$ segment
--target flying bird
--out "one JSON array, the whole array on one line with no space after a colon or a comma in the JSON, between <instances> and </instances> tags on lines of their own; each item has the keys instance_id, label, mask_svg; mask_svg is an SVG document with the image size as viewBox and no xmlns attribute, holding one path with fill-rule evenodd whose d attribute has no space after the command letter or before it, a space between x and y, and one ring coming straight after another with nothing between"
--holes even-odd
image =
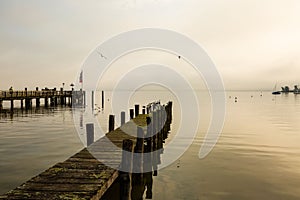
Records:
<instances>
[{"instance_id":1,"label":"flying bird","mask_svg":"<svg viewBox=\"0 0 300 200\"><path fill-rule=\"evenodd\" d=\"M108 58L101 53L102 52L97 51L97 52L101 57L102 58L106 59Z\"/></svg>"}]
</instances>

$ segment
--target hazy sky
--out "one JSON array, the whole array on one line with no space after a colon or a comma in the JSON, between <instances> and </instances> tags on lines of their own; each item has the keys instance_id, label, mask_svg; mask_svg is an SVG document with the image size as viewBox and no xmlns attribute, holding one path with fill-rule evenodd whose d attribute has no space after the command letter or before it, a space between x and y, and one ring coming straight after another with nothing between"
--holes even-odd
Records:
<instances>
[{"instance_id":1,"label":"hazy sky","mask_svg":"<svg viewBox=\"0 0 300 200\"><path fill-rule=\"evenodd\" d=\"M222 76L226 89L272 89L275 83L292 85L300 83L300 0L156 0L94 0L90 1L70 0L53 0L49 1L41 0L0 0L0 68L0 90L8 89L12 84L16 89L27 87L32 89L36 86L60 87L64 81L67 85L74 82L81 65L91 50L104 41L114 35L134 29L149 27L170 29L188 36L202 46L213 60Z\"/></svg>"}]
</instances>

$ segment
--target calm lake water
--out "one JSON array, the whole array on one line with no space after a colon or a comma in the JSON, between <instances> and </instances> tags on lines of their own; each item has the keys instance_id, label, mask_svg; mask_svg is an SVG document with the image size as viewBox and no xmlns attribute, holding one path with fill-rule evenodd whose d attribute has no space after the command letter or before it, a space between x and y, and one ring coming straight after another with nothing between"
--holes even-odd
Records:
<instances>
[{"instance_id":1,"label":"calm lake water","mask_svg":"<svg viewBox=\"0 0 300 200\"><path fill-rule=\"evenodd\" d=\"M218 142L211 153L202 160L197 157L209 123L211 106L209 102L209 97L207 93L197 92L200 102L200 111L201 119L197 135L189 149L174 163L158 172L158 176L153 178L153 199L199 199L204 200L231 199L300 199L300 193L300 95L289 94L287 95L273 96L268 92L261 93L257 92L226 92L226 117L224 127ZM64 160L78 151L83 147L74 126L71 108L59 108L34 110L29 113L20 113L12 117L1 115L0 125L0 193L6 192L53 165ZM167 142L171 141L180 125L180 107L174 95L156 91L154 96L152 90L152 94L138 94L132 97L130 104L139 103L143 105L153 100L161 99L163 103L171 99L174 103L172 130ZM107 128L107 116L110 111L108 107L104 113L99 113L98 117L103 129ZM187 141L191 138L182 138L182 145ZM109 104L109 93L105 99Z\"/></svg>"}]
</instances>

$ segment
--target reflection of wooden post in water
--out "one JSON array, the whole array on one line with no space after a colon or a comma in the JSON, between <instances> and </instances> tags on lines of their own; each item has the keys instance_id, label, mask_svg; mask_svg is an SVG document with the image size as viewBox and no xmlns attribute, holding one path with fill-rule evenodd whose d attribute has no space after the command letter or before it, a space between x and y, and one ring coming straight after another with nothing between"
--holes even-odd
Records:
<instances>
[{"instance_id":1,"label":"reflection of wooden post in water","mask_svg":"<svg viewBox=\"0 0 300 200\"><path fill-rule=\"evenodd\" d=\"M15 101L11 100L11 110L13 113L14 106L14 102Z\"/></svg>"},{"instance_id":2,"label":"reflection of wooden post in water","mask_svg":"<svg viewBox=\"0 0 300 200\"><path fill-rule=\"evenodd\" d=\"M90 124L86 124L87 141L87 146L90 146L94 141L94 124L92 123L88 123Z\"/></svg>"},{"instance_id":3,"label":"reflection of wooden post in water","mask_svg":"<svg viewBox=\"0 0 300 200\"><path fill-rule=\"evenodd\" d=\"M67 97L65 95L64 99L64 103L66 103L63 105L67 106Z\"/></svg>"},{"instance_id":4,"label":"reflection of wooden post in water","mask_svg":"<svg viewBox=\"0 0 300 200\"><path fill-rule=\"evenodd\" d=\"M168 131L170 131L170 125L172 121L172 102L170 102L172 101L168 102L168 113L167 117L168 125Z\"/></svg>"},{"instance_id":5,"label":"reflection of wooden post in water","mask_svg":"<svg viewBox=\"0 0 300 200\"><path fill-rule=\"evenodd\" d=\"M130 109L130 119L133 119L134 117L134 109Z\"/></svg>"},{"instance_id":6,"label":"reflection of wooden post in water","mask_svg":"<svg viewBox=\"0 0 300 200\"><path fill-rule=\"evenodd\" d=\"M94 110L94 91L92 91L91 98L92 110Z\"/></svg>"},{"instance_id":7,"label":"reflection of wooden post in water","mask_svg":"<svg viewBox=\"0 0 300 200\"><path fill-rule=\"evenodd\" d=\"M80 115L80 128L83 128L83 112L81 112Z\"/></svg>"},{"instance_id":8,"label":"reflection of wooden post in water","mask_svg":"<svg viewBox=\"0 0 300 200\"><path fill-rule=\"evenodd\" d=\"M54 105L57 106L58 104L58 98L56 97L54 97Z\"/></svg>"},{"instance_id":9,"label":"reflection of wooden post in water","mask_svg":"<svg viewBox=\"0 0 300 200\"><path fill-rule=\"evenodd\" d=\"M114 119L114 115L109 115L109 130L108 131L110 132L114 130L114 126L115 122Z\"/></svg>"},{"instance_id":10,"label":"reflection of wooden post in water","mask_svg":"<svg viewBox=\"0 0 300 200\"><path fill-rule=\"evenodd\" d=\"M169 111L170 107L170 106L168 103L165 107L165 114L164 118L165 122L164 129L165 134L164 138L165 140L168 136L170 129L170 125L169 116L170 110Z\"/></svg>"},{"instance_id":11,"label":"reflection of wooden post in water","mask_svg":"<svg viewBox=\"0 0 300 200\"><path fill-rule=\"evenodd\" d=\"M63 88L60 88L60 95L61 93L60 99L60 103L63 107L64 103L64 99L63 95L64 91L63 93Z\"/></svg>"},{"instance_id":12,"label":"reflection of wooden post in water","mask_svg":"<svg viewBox=\"0 0 300 200\"><path fill-rule=\"evenodd\" d=\"M54 97L50 97L50 105L52 108L55 104L54 103Z\"/></svg>"},{"instance_id":13,"label":"reflection of wooden post in water","mask_svg":"<svg viewBox=\"0 0 300 200\"><path fill-rule=\"evenodd\" d=\"M124 123L125 125L125 112L123 110L121 113L121 127Z\"/></svg>"},{"instance_id":14,"label":"reflection of wooden post in water","mask_svg":"<svg viewBox=\"0 0 300 200\"><path fill-rule=\"evenodd\" d=\"M20 100L21 106L22 111L23 110L23 106L24 108L23 103L23 99Z\"/></svg>"},{"instance_id":15,"label":"reflection of wooden post in water","mask_svg":"<svg viewBox=\"0 0 300 200\"><path fill-rule=\"evenodd\" d=\"M146 188L146 199L151 199L152 197L152 188L153 184L152 169L152 133L151 118L149 117L147 117L147 136L146 141L147 139L147 144L144 148L144 163L143 168L144 166L144 172L143 177Z\"/></svg>"},{"instance_id":16,"label":"reflection of wooden post in water","mask_svg":"<svg viewBox=\"0 0 300 200\"><path fill-rule=\"evenodd\" d=\"M120 199L123 200L129 200L130 198L130 176L132 165L132 156L133 142L129 139L125 139L124 141L123 139L122 150L123 148L122 155L122 160L121 162L119 175L120 177Z\"/></svg>"},{"instance_id":17,"label":"reflection of wooden post in water","mask_svg":"<svg viewBox=\"0 0 300 200\"><path fill-rule=\"evenodd\" d=\"M156 127L157 127L157 154L156 158L157 156L157 164L161 164L160 153L161 155L163 148L162 150L163 146L162 135L161 126L162 128L161 115L162 111L160 110L161 109L157 110L157 117L156 119L157 123Z\"/></svg>"},{"instance_id":18,"label":"reflection of wooden post in water","mask_svg":"<svg viewBox=\"0 0 300 200\"><path fill-rule=\"evenodd\" d=\"M36 98L36 107L39 108L40 106L40 98Z\"/></svg>"},{"instance_id":19,"label":"reflection of wooden post in water","mask_svg":"<svg viewBox=\"0 0 300 200\"><path fill-rule=\"evenodd\" d=\"M3 108L3 102L4 101L0 100L0 112Z\"/></svg>"},{"instance_id":20,"label":"reflection of wooden post in water","mask_svg":"<svg viewBox=\"0 0 300 200\"><path fill-rule=\"evenodd\" d=\"M44 104L46 104L43 106L48 107L48 97L46 96L44 100ZM26 99L25 101L25 108L26 106Z\"/></svg>"},{"instance_id":21,"label":"reflection of wooden post in water","mask_svg":"<svg viewBox=\"0 0 300 200\"><path fill-rule=\"evenodd\" d=\"M86 93L87 92L83 91L83 107L87 106L86 105Z\"/></svg>"},{"instance_id":22,"label":"reflection of wooden post in water","mask_svg":"<svg viewBox=\"0 0 300 200\"><path fill-rule=\"evenodd\" d=\"M166 123L165 118L165 112L166 114L164 107L163 108L161 111L161 132L162 142L165 143L165 127Z\"/></svg>"},{"instance_id":23,"label":"reflection of wooden post in water","mask_svg":"<svg viewBox=\"0 0 300 200\"><path fill-rule=\"evenodd\" d=\"M133 172L141 172L139 173L132 173L132 182L131 199L134 200L141 200L144 192L145 185L144 187L143 177L143 173L142 175L143 169L143 163L142 165L143 160L144 140L144 132L142 128L141 127L137 127L137 138L136 145L134 149L133 162Z\"/></svg>"},{"instance_id":24,"label":"reflection of wooden post in water","mask_svg":"<svg viewBox=\"0 0 300 200\"><path fill-rule=\"evenodd\" d=\"M164 110L161 108L159 111L159 127L160 129L159 133L160 141L160 145L159 143L161 150L163 147L163 125L164 127L163 120L163 114Z\"/></svg>"},{"instance_id":25,"label":"reflection of wooden post in water","mask_svg":"<svg viewBox=\"0 0 300 200\"><path fill-rule=\"evenodd\" d=\"M158 112L154 111L152 113L152 133L153 137L152 139L153 143L152 148L153 149L152 156L152 165L153 169L154 173L153 171L153 176L157 176L157 171L158 167L157 164L158 166L157 157L157 113Z\"/></svg>"},{"instance_id":26,"label":"reflection of wooden post in water","mask_svg":"<svg viewBox=\"0 0 300 200\"><path fill-rule=\"evenodd\" d=\"M35 107L38 108L40 107L40 98L38 97L36 98L35 99ZM37 93L39 91L39 87L36 87L35 90Z\"/></svg>"},{"instance_id":27,"label":"reflection of wooden post in water","mask_svg":"<svg viewBox=\"0 0 300 200\"><path fill-rule=\"evenodd\" d=\"M31 99L27 98L25 100L25 108L26 110L30 109L31 105ZM46 108L48 106L47 104Z\"/></svg>"},{"instance_id":28,"label":"reflection of wooden post in water","mask_svg":"<svg viewBox=\"0 0 300 200\"><path fill-rule=\"evenodd\" d=\"M102 89L102 109L104 109L104 91Z\"/></svg>"}]
</instances>

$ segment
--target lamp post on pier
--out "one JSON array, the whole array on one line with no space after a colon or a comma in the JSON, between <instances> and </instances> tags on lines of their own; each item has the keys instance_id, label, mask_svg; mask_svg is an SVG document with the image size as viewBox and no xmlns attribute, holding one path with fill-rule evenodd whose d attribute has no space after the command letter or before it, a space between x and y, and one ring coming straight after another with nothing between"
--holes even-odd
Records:
<instances>
[{"instance_id":1,"label":"lamp post on pier","mask_svg":"<svg viewBox=\"0 0 300 200\"><path fill-rule=\"evenodd\" d=\"M76 86L72 83L70 85L73 92L74 90L74 86Z\"/></svg>"}]
</instances>

